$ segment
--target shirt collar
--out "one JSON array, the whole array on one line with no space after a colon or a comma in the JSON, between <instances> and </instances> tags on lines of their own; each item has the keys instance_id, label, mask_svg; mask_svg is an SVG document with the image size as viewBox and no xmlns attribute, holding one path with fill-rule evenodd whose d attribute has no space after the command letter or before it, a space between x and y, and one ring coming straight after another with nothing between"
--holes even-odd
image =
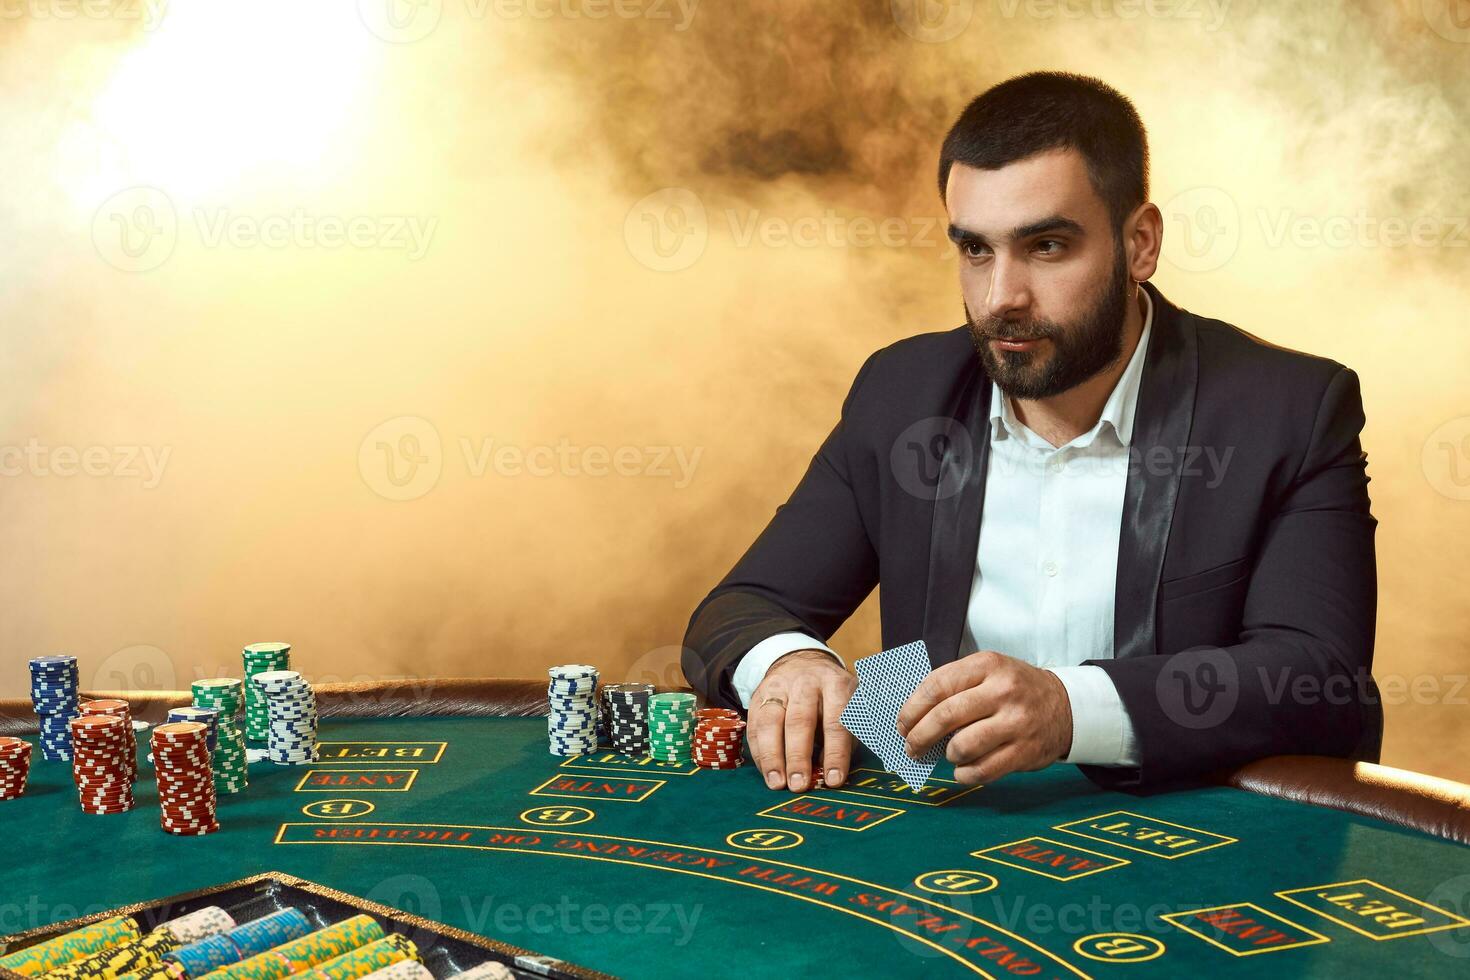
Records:
<instances>
[{"instance_id":1,"label":"shirt collar","mask_svg":"<svg viewBox=\"0 0 1470 980\"><path fill-rule=\"evenodd\" d=\"M1074 445L1084 446L1090 444L1105 425L1110 427L1121 444L1126 447L1130 445L1133 432L1137 398L1150 335L1154 309L1151 297L1146 289L1141 289L1145 307L1143 325L1139 340L1129 361L1104 405L1097 423L1091 430L1073 441ZM998 424L1012 436L1019 436L1024 426L1013 412L1010 398L1002 393L997 385L992 384L990 419L993 430Z\"/></svg>"}]
</instances>

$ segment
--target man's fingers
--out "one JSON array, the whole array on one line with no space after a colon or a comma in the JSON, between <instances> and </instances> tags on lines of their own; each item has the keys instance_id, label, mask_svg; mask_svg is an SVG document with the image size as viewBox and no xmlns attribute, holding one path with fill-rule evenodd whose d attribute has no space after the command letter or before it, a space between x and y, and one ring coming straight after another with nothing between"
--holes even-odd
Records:
<instances>
[{"instance_id":1,"label":"man's fingers","mask_svg":"<svg viewBox=\"0 0 1470 980\"><path fill-rule=\"evenodd\" d=\"M906 737L927 713L953 695L979 684L994 665L999 655L984 651L941 666L930 673L904 704L898 716L898 732Z\"/></svg>"},{"instance_id":2,"label":"man's fingers","mask_svg":"<svg viewBox=\"0 0 1470 980\"><path fill-rule=\"evenodd\" d=\"M996 710L993 699L989 697L983 686L963 689L941 701L921 717L909 732L906 738L909 753L917 758L948 733L989 716Z\"/></svg>"},{"instance_id":3,"label":"man's fingers","mask_svg":"<svg viewBox=\"0 0 1470 980\"><path fill-rule=\"evenodd\" d=\"M787 786L796 791L806 790L812 783L810 776L814 737L822 709L820 682L816 677L804 674L794 678L791 686L789 703L785 715L785 754Z\"/></svg>"},{"instance_id":4,"label":"man's fingers","mask_svg":"<svg viewBox=\"0 0 1470 980\"><path fill-rule=\"evenodd\" d=\"M1018 742L1008 742L996 748L980 759L968 764L955 767L955 777L958 782L968 785L989 784L1021 767L1022 750Z\"/></svg>"},{"instance_id":5,"label":"man's fingers","mask_svg":"<svg viewBox=\"0 0 1470 980\"><path fill-rule=\"evenodd\" d=\"M957 767L977 763L998 748L1011 741L1017 735L1013 721L1000 714L992 714L987 717L962 727L955 732L946 750L946 758Z\"/></svg>"},{"instance_id":6,"label":"man's fingers","mask_svg":"<svg viewBox=\"0 0 1470 980\"><path fill-rule=\"evenodd\" d=\"M823 732L824 750L823 762L826 784L830 788L835 788L843 783L849 770L852 742L851 737L840 721L840 715L851 695L853 685L846 675L832 677L824 686L822 693Z\"/></svg>"},{"instance_id":7,"label":"man's fingers","mask_svg":"<svg viewBox=\"0 0 1470 980\"><path fill-rule=\"evenodd\" d=\"M767 703L766 698L780 698L784 701L789 701L789 694L783 687L766 689L763 685L754 696L747 717L747 728L752 754L769 787L773 789L783 787L786 783L784 739L785 705L772 701Z\"/></svg>"}]
</instances>

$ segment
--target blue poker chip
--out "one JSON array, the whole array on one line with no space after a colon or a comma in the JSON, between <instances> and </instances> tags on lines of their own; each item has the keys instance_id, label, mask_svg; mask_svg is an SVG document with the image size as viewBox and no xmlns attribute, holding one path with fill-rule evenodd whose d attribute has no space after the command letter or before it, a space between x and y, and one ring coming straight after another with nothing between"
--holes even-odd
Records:
<instances>
[{"instance_id":1,"label":"blue poker chip","mask_svg":"<svg viewBox=\"0 0 1470 980\"><path fill-rule=\"evenodd\" d=\"M163 958L176 962L183 967L188 976L197 977L237 962L242 958L235 943L226 935L217 934L165 954Z\"/></svg>"}]
</instances>

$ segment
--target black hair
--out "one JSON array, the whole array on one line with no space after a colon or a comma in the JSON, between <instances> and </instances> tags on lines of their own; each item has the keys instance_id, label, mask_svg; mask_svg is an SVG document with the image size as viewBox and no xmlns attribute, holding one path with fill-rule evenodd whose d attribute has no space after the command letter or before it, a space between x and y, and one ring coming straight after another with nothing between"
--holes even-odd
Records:
<instances>
[{"instance_id":1,"label":"black hair","mask_svg":"<svg viewBox=\"0 0 1470 980\"><path fill-rule=\"evenodd\" d=\"M1096 78L1064 72L1042 71L1017 76L993 86L969 103L946 135L940 154L938 184L942 200L946 194L948 175L955 162L990 171L1045 151L1068 148L1077 150L1083 158L1092 187L1107 207L1115 231L1120 231L1127 216L1148 198L1148 152L1146 131L1130 99Z\"/></svg>"}]
</instances>

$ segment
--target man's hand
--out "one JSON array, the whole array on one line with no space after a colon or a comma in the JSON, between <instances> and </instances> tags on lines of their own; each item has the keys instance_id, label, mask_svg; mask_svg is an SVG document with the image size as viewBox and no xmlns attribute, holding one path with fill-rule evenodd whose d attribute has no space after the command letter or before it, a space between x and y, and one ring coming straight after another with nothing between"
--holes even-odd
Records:
<instances>
[{"instance_id":1,"label":"man's hand","mask_svg":"<svg viewBox=\"0 0 1470 980\"><path fill-rule=\"evenodd\" d=\"M945 756L956 765L956 780L966 784L988 783L1014 771L1042 769L1070 752L1072 737L1071 706L1064 687L1055 674L993 651L982 651L935 669L919 686L901 709L898 720L899 733L906 737L909 755L917 758L948 733L954 732Z\"/></svg>"},{"instance_id":2,"label":"man's hand","mask_svg":"<svg viewBox=\"0 0 1470 980\"><path fill-rule=\"evenodd\" d=\"M804 791L815 783L811 776L815 733L821 729L824 749L822 764L828 786L840 785L847 775L852 748L851 737L839 721L840 715L856 686L856 679L832 656L821 650L804 650L785 655L773 663L752 696L748 711L748 735L753 756L770 789L786 787L794 791Z\"/></svg>"}]
</instances>

